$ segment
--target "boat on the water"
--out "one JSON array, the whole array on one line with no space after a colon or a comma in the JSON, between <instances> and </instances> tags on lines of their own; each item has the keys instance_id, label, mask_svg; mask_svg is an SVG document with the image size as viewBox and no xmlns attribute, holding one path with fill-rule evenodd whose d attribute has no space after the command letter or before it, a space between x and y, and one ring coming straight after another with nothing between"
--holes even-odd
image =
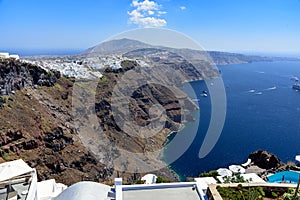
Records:
<instances>
[{"instance_id":1,"label":"boat on the water","mask_svg":"<svg viewBox=\"0 0 300 200\"><path fill-rule=\"evenodd\" d=\"M208 92L205 90L202 91L202 96L205 97L207 97L208 96Z\"/></svg>"},{"instance_id":2,"label":"boat on the water","mask_svg":"<svg viewBox=\"0 0 300 200\"><path fill-rule=\"evenodd\" d=\"M300 84L294 84L292 88L296 90L299 90L300 92Z\"/></svg>"},{"instance_id":3,"label":"boat on the water","mask_svg":"<svg viewBox=\"0 0 300 200\"><path fill-rule=\"evenodd\" d=\"M292 80L296 82L300 81L299 80L299 78L295 76L292 76L291 79Z\"/></svg>"}]
</instances>

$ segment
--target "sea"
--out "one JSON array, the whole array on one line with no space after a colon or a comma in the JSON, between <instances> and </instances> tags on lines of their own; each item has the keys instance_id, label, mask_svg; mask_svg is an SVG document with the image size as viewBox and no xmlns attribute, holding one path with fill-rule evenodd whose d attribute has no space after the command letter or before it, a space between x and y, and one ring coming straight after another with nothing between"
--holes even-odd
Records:
<instances>
[{"instance_id":1,"label":"sea","mask_svg":"<svg viewBox=\"0 0 300 200\"><path fill-rule=\"evenodd\" d=\"M18 49L13 48L9 49L4 49L0 51L3 52L8 52L11 54L17 54L22 57L31 56L60 56L71 55L75 55L81 53L85 51L84 49Z\"/></svg>"},{"instance_id":2,"label":"sea","mask_svg":"<svg viewBox=\"0 0 300 200\"><path fill-rule=\"evenodd\" d=\"M220 136L216 144L209 154L203 158L199 158L199 151L211 120L211 100L208 93L208 97L203 97L202 91L207 90L207 86L205 81L196 81L187 83L183 90L199 105L200 109L191 114L195 117L195 121L187 123L183 129L171 137L167 146L164 150L163 159L177 173L181 180L185 180L188 177L196 177L199 173L206 172L223 167L227 168L230 164L240 164L246 162L249 154L257 150L266 150L276 155L284 162L292 161L295 162L295 156L300 154L300 92L292 89L292 85L296 82L291 77L300 77L300 62L284 61L277 61L275 62L257 62L246 64L239 64L222 66L218 66L221 73L226 92L227 106L226 116L224 126ZM173 162L174 152L178 152L182 148L181 156ZM192 142L186 143L184 140L191 137ZM189 144L188 148L185 144ZM176 137L181 138L176 140Z\"/></svg>"}]
</instances>

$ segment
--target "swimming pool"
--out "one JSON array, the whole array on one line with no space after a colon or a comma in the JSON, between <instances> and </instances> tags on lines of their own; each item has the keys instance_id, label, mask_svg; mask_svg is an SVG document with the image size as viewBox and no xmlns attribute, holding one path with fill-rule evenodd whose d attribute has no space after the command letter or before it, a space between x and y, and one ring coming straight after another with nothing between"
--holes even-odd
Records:
<instances>
[{"instance_id":1,"label":"swimming pool","mask_svg":"<svg viewBox=\"0 0 300 200\"><path fill-rule=\"evenodd\" d=\"M282 171L270 176L268 176L268 182L273 183L277 183L282 182L283 178L285 182L290 183L296 183L294 184L298 183L298 179L300 178L300 173L295 171Z\"/></svg>"}]
</instances>

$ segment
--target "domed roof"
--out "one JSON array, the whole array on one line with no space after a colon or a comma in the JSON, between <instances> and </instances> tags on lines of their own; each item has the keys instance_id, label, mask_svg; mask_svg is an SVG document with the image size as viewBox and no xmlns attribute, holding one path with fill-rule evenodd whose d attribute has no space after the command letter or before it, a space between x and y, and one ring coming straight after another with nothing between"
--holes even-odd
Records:
<instances>
[{"instance_id":1,"label":"domed roof","mask_svg":"<svg viewBox=\"0 0 300 200\"><path fill-rule=\"evenodd\" d=\"M77 200L83 200L87 199L92 200L100 200L98 199L107 200L111 199L114 195L109 186L102 184L94 182L80 182L71 186L65 190L58 196L53 200L70 200L68 199Z\"/></svg>"}]
</instances>

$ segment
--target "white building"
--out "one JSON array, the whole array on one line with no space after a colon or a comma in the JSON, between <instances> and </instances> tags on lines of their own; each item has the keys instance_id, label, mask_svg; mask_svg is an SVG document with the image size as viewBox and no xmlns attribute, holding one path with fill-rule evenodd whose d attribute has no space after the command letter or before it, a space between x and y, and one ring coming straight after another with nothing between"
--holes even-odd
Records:
<instances>
[{"instance_id":1,"label":"white building","mask_svg":"<svg viewBox=\"0 0 300 200\"><path fill-rule=\"evenodd\" d=\"M0 52L0 58L9 58L9 53L5 52Z\"/></svg>"},{"instance_id":2,"label":"white building","mask_svg":"<svg viewBox=\"0 0 300 200\"><path fill-rule=\"evenodd\" d=\"M153 174L148 174L142 178L148 184L123 185L122 178L115 178L115 182L113 187L108 186L100 183L92 182L80 182L68 187L60 183L56 183L53 179L40 182L37 182L37 174L36 170L30 167L22 160L18 160L0 164L0 199L19 200L17 199L26 200L80 200L84 199L95 200L101 199L106 200L136 200L140 199L145 200L165 199L180 200L184 199L195 200L207 200L206 192L210 184L216 184L217 182L213 177L196 178L191 182L161 183L155 183L156 176ZM249 180L248 184L255 183L266 184L263 180L255 174L241 174L245 180ZM222 183L222 177L218 177Z\"/></svg>"},{"instance_id":3,"label":"white building","mask_svg":"<svg viewBox=\"0 0 300 200\"><path fill-rule=\"evenodd\" d=\"M20 58L19 55L15 54L13 54L9 56L9 58L13 58L17 60L21 59Z\"/></svg>"},{"instance_id":4,"label":"white building","mask_svg":"<svg viewBox=\"0 0 300 200\"><path fill-rule=\"evenodd\" d=\"M202 188L200 183L196 181L192 182L186 182L168 183L150 184L128 185L122 185L122 178L116 178L115 181L114 192L115 190L115 200L136 200L140 199L147 200L165 199L180 200L186 199L191 200L205 200L205 195Z\"/></svg>"},{"instance_id":5,"label":"white building","mask_svg":"<svg viewBox=\"0 0 300 200\"><path fill-rule=\"evenodd\" d=\"M0 199L19 200L19 199L24 200L50 200L60 194L63 190L68 187L62 184L58 184L53 180L51 180L40 182L37 181L37 173L35 169L28 166L22 159L8 162L0 164Z\"/></svg>"},{"instance_id":6,"label":"white building","mask_svg":"<svg viewBox=\"0 0 300 200\"><path fill-rule=\"evenodd\" d=\"M0 58L9 58L18 59L16 60L20 59L19 55L15 54L10 55L9 53L5 52L0 52Z\"/></svg>"}]
</instances>

